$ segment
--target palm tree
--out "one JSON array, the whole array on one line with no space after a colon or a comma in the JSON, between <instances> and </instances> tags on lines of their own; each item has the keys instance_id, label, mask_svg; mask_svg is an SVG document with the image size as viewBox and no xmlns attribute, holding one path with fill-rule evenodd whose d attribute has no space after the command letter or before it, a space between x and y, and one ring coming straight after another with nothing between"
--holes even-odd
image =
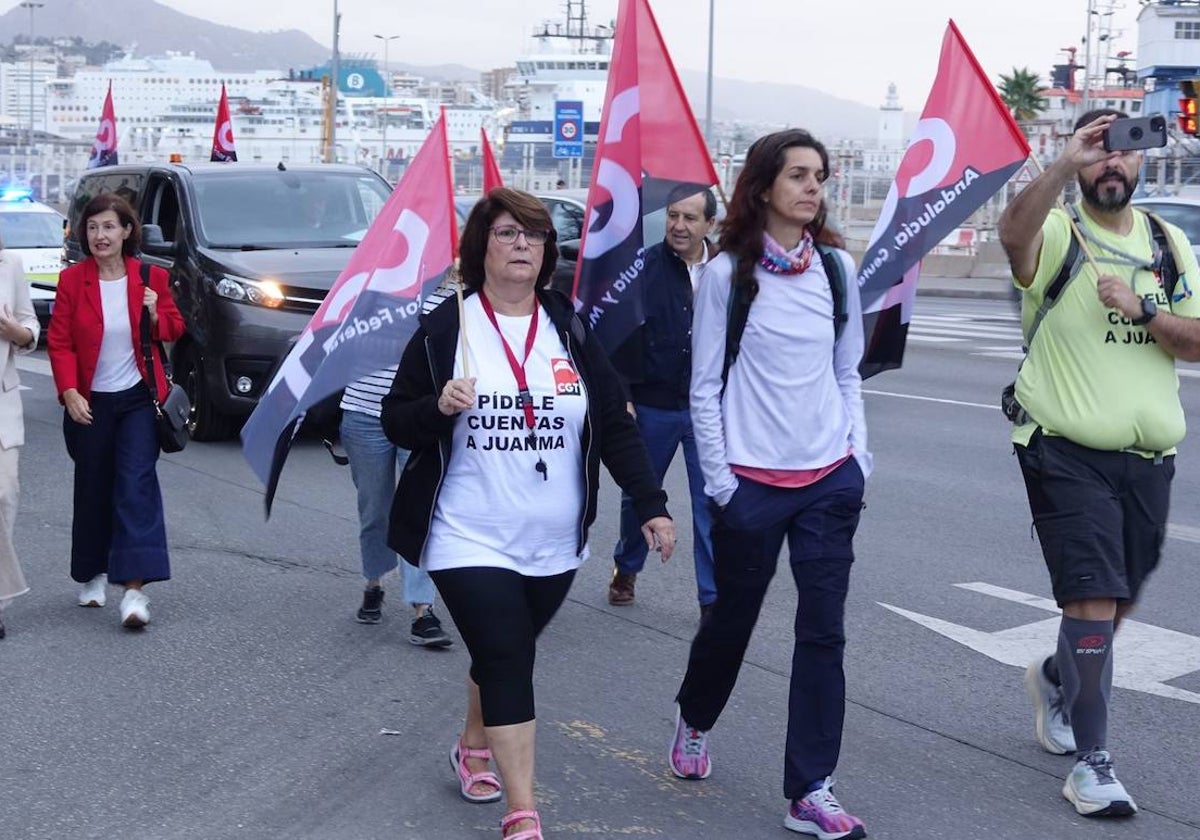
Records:
<instances>
[{"instance_id":1,"label":"palm tree","mask_svg":"<svg viewBox=\"0 0 1200 840\"><path fill-rule=\"evenodd\" d=\"M1040 112L1046 109L1047 103L1041 94L1048 89L1041 85L1040 76L1027 69L1014 68L1011 75L1001 75L999 89L1001 98L1012 115L1018 122L1036 118Z\"/></svg>"}]
</instances>

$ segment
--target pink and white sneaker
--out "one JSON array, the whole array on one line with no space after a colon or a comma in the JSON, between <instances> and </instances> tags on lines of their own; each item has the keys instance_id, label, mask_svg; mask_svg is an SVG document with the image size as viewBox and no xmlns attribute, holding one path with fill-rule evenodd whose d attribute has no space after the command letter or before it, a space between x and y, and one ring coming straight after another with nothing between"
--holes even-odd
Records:
<instances>
[{"instance_id":1,"label":"pink and white sneaker","mask_svg":"<svg viewBox=\"0 0 1200 840\"><path fill-rule=\"evenodd\" d=\"M784 821L785 828L800 833L812 835L821 840L858 840L867 836L863 820L846 813L832 792L833 777L826 777L819 788L809 793L801 799L793 800Z\"/></svg>"},{"instance_id":2,"label":"pink and white sneaker","mask_svg":"<svg viewBox=\"0 0 1200 840\"><path fill-rule=\"evenodd\" d=\"M698 780L706 779L711 773L712 766L707 745L707 733L688 726L677 709L676 729L669 757L669 763L674 774L681 779Z\"/></svg>"}]
</instances>

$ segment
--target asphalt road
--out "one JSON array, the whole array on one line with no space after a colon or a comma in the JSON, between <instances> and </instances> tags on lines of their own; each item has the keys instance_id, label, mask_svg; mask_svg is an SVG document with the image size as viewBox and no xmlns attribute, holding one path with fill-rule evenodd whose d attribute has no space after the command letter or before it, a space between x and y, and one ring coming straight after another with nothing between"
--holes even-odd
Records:
<instances>
[{"instance_id":1,"label":"asphalt road","mask_svg":"<svg viewBox=\"0 0 1200 840\"><path fill-rule=\"evenodd\" d=\"M353 493L349 475L314 444L303 441L289 460L271 521L263 521L261 492L234 444L193 446L161 461L175 579L149 589L153 623L137 635L118 627L115 590L105 610L80 610L68 572L71 474L49 378L25 371L27 430L17 542L33 590L6 611L10 637L0 644L0 839L7 840L98 838L178 839L421 840L497 837L502 807L461 802L445 756L460 725L466 651L430 652L407 644L408 614L393 583L381 626L353 622L360 591ZM919 298L905 367L866 382L871 441L875 456L848 609L848 711L837 792L875 838L1200 838L1200 813L1192 781L1200 748L1200 510L1200 437L1181 446L1171 531L1162 568L1146 590L1143 610L1117 640L1118 680L1110 729L1118 771L1143 809L1132 821L1096 822L1078 817L1058 793L1071 761L1039 751L1019 666L1050 647L1056 618L1042 600L1050 593L996 397L1015 369L1020 340L1006 301ZM540 645L537 678L539 719L538 782L547 837L784 838L781 767L795 594L788 574L776 577L731 704L711 736L715 773L703 783L677 781L665 767L676 690L697 618L685 503L673 505L683 534L677 559L642 575L635 607L610 608L604 598L618 499L610 485L591 539L594 554ZM1181 381L1189 417L1200 417L1200 380L1192 369ZM682 469L673 467L667 487L674 499L687 499Z\"/></svg>"}]
</instances>

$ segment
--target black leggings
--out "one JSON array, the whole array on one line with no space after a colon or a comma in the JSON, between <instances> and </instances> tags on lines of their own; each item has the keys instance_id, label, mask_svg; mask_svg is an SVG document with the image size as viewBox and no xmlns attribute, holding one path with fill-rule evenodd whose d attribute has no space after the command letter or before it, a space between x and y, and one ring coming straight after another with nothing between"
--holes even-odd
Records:
<instances>
[{"instance_id":1,"label":"black leggings","mask_svg":"<svg viewBox=\"0 0 1200 840\"><path fill-rule=\"evenodd\" d=\"M548 577L525 576L510 570L482 566L432 572L431 576L471 655L470 675L479 687L484 726L497 726L517 724L533 720L535 713L532 681L536 639L564 601L575 575L575 570Z\"/></svg>"}]
</instances>

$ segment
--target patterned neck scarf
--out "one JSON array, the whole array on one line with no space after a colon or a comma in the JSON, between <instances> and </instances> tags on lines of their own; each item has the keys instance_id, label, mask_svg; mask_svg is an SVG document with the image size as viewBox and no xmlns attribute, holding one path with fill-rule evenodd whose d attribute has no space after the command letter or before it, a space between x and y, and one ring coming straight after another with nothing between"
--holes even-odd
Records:
<instances>
[{"instance_id":1,"label":"patterned neck scarf","mask_svg":"<svg viewBox=\"0 0 1200 840\"><path fill-rule=\"evenodd\" d=\"M812 235L806 230L802 239L795 249L789 251L785 249L768 233L763 233L763 253L759 263L769 272L780 275L797 275L807 270L811 263L815 249Z\"/></svg>"}]
</instances>

